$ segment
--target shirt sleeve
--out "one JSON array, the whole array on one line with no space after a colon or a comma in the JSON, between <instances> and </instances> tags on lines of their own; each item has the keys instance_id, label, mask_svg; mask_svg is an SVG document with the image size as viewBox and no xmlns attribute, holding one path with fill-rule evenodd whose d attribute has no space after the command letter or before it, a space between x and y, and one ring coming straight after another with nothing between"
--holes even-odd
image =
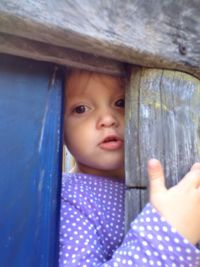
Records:
<instances>
[{"instance_id":1,"label":"shirt sleeve","mask_svg":"<svg viewBox=\"0 0 200 267\"><path fill-rule=\"evenodd\" d=\"M85 216L74 204L68 201L62 205L61 211L60 240L60 250L59 267L91 267L95 266L110 267L121 267L125 266L142 267L148 267L152 266L157 267L164 266L169 267L196 267L200 266L200 254L199 250L180 235L175 229L170 226L164 218L160 216L158 212L153 208L151 204L147 204L143 210L139 215L132 223L129 231L125 236L123 241L113 254L111 259L108 259L100 238L98 234L98 225L94 225L91 220L90 216Z\"/></svg>"}]
</instances>

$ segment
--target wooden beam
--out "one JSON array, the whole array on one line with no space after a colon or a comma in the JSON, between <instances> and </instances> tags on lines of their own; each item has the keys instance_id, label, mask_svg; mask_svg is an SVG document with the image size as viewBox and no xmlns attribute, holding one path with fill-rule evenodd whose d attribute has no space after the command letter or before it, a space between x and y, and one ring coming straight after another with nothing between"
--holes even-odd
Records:
<instances>
[{"instance_id":1,"label":"wooden beam","mask_svg":"<svg viewBox=\"0 0 200 267\"><path fill-rule=\"evenodd\" d=\"M137 216L144 207L145 205L148 201L148 191L146 188L145 190L137 188L127 188L125 194L125 229L126 233L130 228L130 225L131 223Z\"/></svg>"},{"instance_id":2,"label":"wooden beam","mask_svg":"<svg viewBox=\"0 0 200 267\"><path fill-rule=\"evenodd\" d=\"M92 1L88 0L84 1L72 0L56 2L56 0L46 1L22 0L18 1L12 0L0 0L0 32L9 34L57 46L65 47L95 55L101 56L132 64L137 64L142 66L181 70L190 73L200 78L200 69L199 65L200 59L200 15L200 9L199 0L161 1L150 0L148 1L143 0L139 1L135 0L122 2L117 0L109 1Z\"/></svg>"},{"instance_id":3,"label":"wooden beam","mask_svg":"<svg viewBox=\"0 0 200 267\"><path fill-rule=\"evenodd\" d=\"M139 68L133 68L129 87L127 91L126 102L126 154L127 186L132 187L145 187L148 185L146 168L147 164L147 160L153 157L161 160L164 167L168 186L176 184L190 168L195 161L200 161L200 136L199 132L200 106L200 81L188 74L175 71Z\"/></svg>"},{"instance_id":4,"label":"wooden beam","mask_svg":"<svg viewBox=\"0 0 200 267\"><path fill-rule=\"evenodd\" d=\"M79 52L72 49L61 47L23 38L6 34L0 33L0 53L4 53L29 58L36 60L51 62L61 65L66 66L73 67L95 71L115 75L125 75L125 69L124 64L111 59L104 58L100 56L96 56L82 52Z\"/></svg>"},{"instance_id":5,"label":"wooden beam","mask_svg":"<svg viewBox=\"0 0 200 267\"><path fill-rule=\"evenodd\" d=\"M130 84L127 91L126 100L126 122L125 145L125 159L126 181L126 226L128 227L131 221L143 207L148 198L148 190L147 161L151 158L156 158L160 160L164 168L167 187L175 185L189 170L194 162L200 161L200 135L199 131L200 127L200 80L188 74L177 71L173 71L158 69L149 69L138 67L132 68Z\"/></svg>"}]
</instances>

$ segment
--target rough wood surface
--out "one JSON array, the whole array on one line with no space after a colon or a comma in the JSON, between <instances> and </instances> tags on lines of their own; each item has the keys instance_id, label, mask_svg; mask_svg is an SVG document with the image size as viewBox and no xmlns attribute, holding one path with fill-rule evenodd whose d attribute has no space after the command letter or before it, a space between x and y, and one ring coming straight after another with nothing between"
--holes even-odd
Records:
<instances>
[{"instance_id":1,"label":"rough wood surface","mask_svg":"<svg viewBox=\"0 0 200 267\"><path fill-rule=\"evenodd\" d=\"M82 52L79 52L72 49L57 46L43 43L37 41L31 40L24 38L6 34L0 33L0 53L4 53L29 58L36 60L51 62L65 66L72 67L81 68L94 71L116 75L124 75L125 71L124 64L121 63L114 60L105 58L100 56L97 56Z\"/></svg>"},{"instance_id":2,"label":"rough wood surface","mask_svg":"<svg viewBox=\"0 0 200 267\"><path fill-rule=\"evenodd\" d=\"M195 161L200 161L200 104L200 81L190 75L175 71L137 68L133 68L129 89L127 90L126 105L126 165L127 177L126 184L130 187L140 187L144 188L148 185L146 169L147 160L153 157L160 159L164 167L168 186L176 184L190 168Z\"/></svg>"},{"instance_id":3,"label":"rough wood surface","mask_svg":"<svg viewBox=\"0 0 200 267\"><path fill-rule=\"evenodd\" d=\"M200 81L190 75L175 71L137 68L132 68L130 84L127 91L126 100L126 153L126 181L125 214L126 230L128 230L131 222L141 210L148 200L148 181L146 169L147 160L152 157L158 158L163 163L168 188L178 182L190 168L195 161L200 161Z\"/></svg>"},{"instance_id":4,"label":"rough wood surface","mask_svg":"<svg viewBox=\"0 0 200 267\"><path fill-rule=\"evenodd\" d=\"M131 223L137 216L148 201L148 190L135 189L127 188L125 195L125 228L126 232L130 229L130 225Z\"/></svg>"},{"instance_id":5,"label":"rough wood surface","mask_svg":"<svg viewBox=\"0 0 200 267\"><path fill-rule=\"evenodd\" d=\"M200 58L200 9L199 0L193 0L189 1L185 0L175 1L171 0L161 1L152 0L146 1L128 0L122 1L114 0L94 1L86 0L82 1L74 0L60 0L59 2L55 0L46 1L22 0L18 1L12 0L0 0L0 32L35 40L49 44L65 47L92 54L106 57L129 63L152 67L176 69L191 73L200 78L200 70L199 66Z\"/></svg>"}]
</instances>

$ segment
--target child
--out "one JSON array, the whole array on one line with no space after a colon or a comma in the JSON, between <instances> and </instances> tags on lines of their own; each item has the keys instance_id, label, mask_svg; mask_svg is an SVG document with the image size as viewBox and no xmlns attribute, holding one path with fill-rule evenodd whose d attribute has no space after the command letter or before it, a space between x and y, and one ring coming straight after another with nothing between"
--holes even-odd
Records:
<instances>
[{"instance_id":1,"label":"child","mask_svg":"<svg viewBox=\"0 0 200 267\"><path fill-rule=\"evenodd\" d=\"M165 188L163 172L159 161L153 159L148 162L148 169L150 184L150 201L136 219L132 222L129 232L124 236L124 157L124 84L123 79L103 74L74 70L69 75L67 83L65 99L64 132L65 143L75 159L76 165L70 173L63 176L60 230L60 265L69 267L78 266L82 267L97 266L111 266L115 267L122 266L163 266L194 267L200 266L200 252L194 246L200 239L200 163L194 164L191 170L179 184L168 190Z\"/></svg>"}]
</instances>

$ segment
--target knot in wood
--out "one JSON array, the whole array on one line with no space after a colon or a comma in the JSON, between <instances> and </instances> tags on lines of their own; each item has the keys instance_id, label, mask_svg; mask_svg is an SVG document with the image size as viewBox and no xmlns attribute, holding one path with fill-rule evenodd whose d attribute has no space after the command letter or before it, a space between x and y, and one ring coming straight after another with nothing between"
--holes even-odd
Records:
<instances>
[{"instance_id":1,"label":"knot in wood","mask_svg":"<svg viewBox=\"0 0 200 267\"><path fill-rule=\"evenodd\" d=\"M187 49L185 45L181 44L179 44L179 51L181 55L186 55L187 53Z\"/></svg>"}]
</instances>

